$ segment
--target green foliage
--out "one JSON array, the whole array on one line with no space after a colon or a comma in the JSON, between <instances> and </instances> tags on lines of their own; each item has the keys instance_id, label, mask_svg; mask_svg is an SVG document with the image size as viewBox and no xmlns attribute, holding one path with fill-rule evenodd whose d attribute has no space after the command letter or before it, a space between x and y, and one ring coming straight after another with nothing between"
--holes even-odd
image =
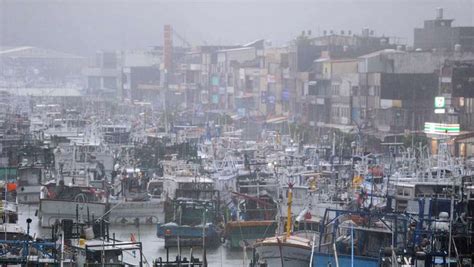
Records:
<instances>
[{"instance_id":1,"label":"green foliage","mask_svg":"<svg viewBox=\"0 0 474 267\"><path fill-rule=\"evenodd\" d=\"M292 139L296 141L298 141L302 140L304 143L313 142L315 141L315 137L314 130L309 126L305 124L290 123L289 127L290 133Z\"/></svg>"},{"instance_id":2,"label":"green foliage","mask_svg":"<svg viewBox=\"0 0 474 267\"><path fill-rule=\"evenodd\" d=\"M427 137L423 135L410 134L408 135L403 136L402 141L405 147L407 148L412 146L412 144L416 147L417 147L421 144L422 147L428 145L428 139Z\"/></svg>"},{"instance_id":3,"label":"green foliage","mask_svg":"<svg viewBox=\"0 0 474 267\"><path fill-rule=\"evenodd\" d=\"M296 45L301 46L306 46L311 45L311 41L307 35L301 34L296 38L295 43L296 41Z\"/></svg>"},{"instance_id":4,"label":"green foliage","mask_svg":"<svg viewBox=\"0 0 474 267\"><path fill-rule=\"evenodd\" d=\"M230 115L226 114L221 114L219 117L219 124L226 125L231 125L233 124L233 120Z\"/></svg>"}]
</instances>

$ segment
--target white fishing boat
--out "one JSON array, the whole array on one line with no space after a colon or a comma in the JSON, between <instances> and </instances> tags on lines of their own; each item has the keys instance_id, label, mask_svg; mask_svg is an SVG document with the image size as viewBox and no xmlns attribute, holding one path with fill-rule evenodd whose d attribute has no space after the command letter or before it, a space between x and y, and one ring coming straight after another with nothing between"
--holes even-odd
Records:
<instances>
[{"instance_id":1,"label":"white fishing boat","mask_svg":"<svg viewBox=\"0 0 474 267\"><path fill-rule=\"evenodd\" d=\"M316 241L319 240L317 231L312 233L313 237L311 238L306 231L301 234L292 231L293 227L292 210L292 186L290 183L288 193L288 206L286 226L286 232L283 234L257 241L254 246L255 253L254 262L254 266L276 266L305 267L310 265L311 255Z\"/></svg>"},{"instance_id":2,"label":"white fishing boat","mask_svg":"<svg viewBox=\"0 0 474 267\"><path fill-rule=\"evenodd\" d=\"M235 161L232 155L229 152L222 161L216 163L216 165L221 165L215 167L216 172L212 175L215 180L216 184L216 189L220 191L220 199L226 203L230 201L232 192L236 190L237 186L237 178L239 174L239 170L236 165Z\"/></svg>"},{"instance_id":3,"label":"white fishing boat","mask_svg":"<svg viewBox=\"0 0 474 267\"><path fill-rule=\"evenodd\" d=\"M313 241L307 238L294 235L286 236L280 236L267 238L255 244L254 246L256 253L256 266L268 266L303 267L309 266L312 252Z\"/></svg>"},{"instance_id":4,"label":"white fishing boat","mask_svg":"<svg viewBox=\"0 0 474 267\"><path fill-rule=\"evenodd\" d=\"M38 204L40 199L40 193L42 184L46 182L50 176L48 172L44 168L44 166L40 165L33 165L29 166L20 166L18 169L18 175L17 186L18 184L17 197L19 204Z\"/></svg>"},{"instance_id":5,"label":"white fishing boat","mask_svg":"<svg viewBox=\"0 0 474 267\"><path fill-rule=\"evenodd\" d=\"M81 221L89 221L95 218L103 217L107 209L104 192L93 187L88 186L66 185L64 184L64 180L61 180L56 184L52 182L43 186L40 195L40 201L38 213L39 222L42 227L50 227L58 221L65 219L70 219L76 222Z\"/></svg>"},{"instance_id":6,"label":"white fishing boat","mask_svg":"<svg viewBox=\"0 0 474 267\"><path fill-rule=\"evenodd\" d=\"M109 197L110 211L107 216L110 224L154 224L164 221L164 201L161 195L163 188L163 183L161 178L150 180L139 168L124 168L113 186L115 195Z\"/></svg>"}]
</instances>

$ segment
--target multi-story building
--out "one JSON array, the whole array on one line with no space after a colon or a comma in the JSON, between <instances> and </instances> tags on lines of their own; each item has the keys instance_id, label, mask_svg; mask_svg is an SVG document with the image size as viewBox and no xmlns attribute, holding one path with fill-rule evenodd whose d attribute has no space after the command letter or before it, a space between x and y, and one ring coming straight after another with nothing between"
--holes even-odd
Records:
<instances>
[{"instance_id":1,"label":"multi-story building","mask_svg":"<svg viewBox=\"0 0 474 267\"><path fill-rule=\"evenodd\" d=\"M298 97L293 113L302 113L302 122L307 122L311 126L330 128L338 128L345 131L349 131L354 128L353 122L352 91L357 91L359 86L358 67L357 57L369 53L397 46L390 42L390 38L386 37L375 36L373 32L366 28L359 34L343 31L339 34L324 31L323 36L313 37L306 35L299 36L295 42L296 52L296 69L300 73L296 75L295 93L301 92L301 97Z\"/></svg>"},{"instance_id":2,"label":"multi-story building","mask_svg":"<svg viewBox=\"0 0 474 267\"><path fill-rule=\"evenodd\" d=\"M100 51L96 53L95 62L92 66L83 69L83 74L86 79L86 88L90 93L108 96L111 97L121 97L122 91L122 69L120 53L116 52L110 52Z\"/></svg>"},{"instance_id":3,"label":"multi-story building","mask_svg":"<svg viewBox=\"0 0 474 267\"><path fill-rule=\"evenodd\" d=\"M433 102L438 90L438 76L435 72L443 57L430 53L408 52L397 50L384 50L359 57L359 68L360 90L353 99L355 117L368 127L372 127L382 133L401 133L407 130L415 131L423 129L423 124L433 116Z\"/></svg>"},{"instance_id":4,"label":"multi-story building","mask_svg":"<svg viewBox=\"0 0 474 267\"><path fill-rule=\"evenodd\" d=\"M314 70L315 74L314 79L308 85L309 102L307 105L309 110L313 112L319 113L318 122L310 121L310 125L316 125L320 127L335 128L345 131L350 131L352 128L352 92L359 86L358 75L358 61L355 59L335 59L323 58L316 61L314 65ZM328 112L326 116L322 115L324 112Z\"/></svg>"},{"instance_id":5,"label":"multi-story building","mask_svg":"<svg viewBox=\"0 0 474 267\"><path fill-rule=\"evenodd\" d=\"M269 117L274 116L288 116L290 111L291 99L293 94L294 80L290 74L289 51L287 47L278 48L269 48L265 50L265 63L264 68L261 73L262 88L258 95L260 100L258 105L261 113Z\"/></svg>"},{"instance_id":6,"label":"multi-story building","mask_svg":"<svg viewBox=\"0 0 474 267\"><path fill-rule=\"evenodd\" d=\"M161 70L160 66L161 64L162 50L159 46L149 50L130 50L121 52L122 82L122 99L145 100L156 102L159 96L161 81Z\"/></svg>"},{"instance_id":7,"label":"multi-story building","mask_svg":"<svg viewBox=\"0 0 474 267\"><path fill-rule=\"evenodd\" d=\"M236 107L234 103L239 102L244 103L245 107L250 106L255 107L255 90L259 85L259 81L242 79L240 69L243 68L256 68L261 69L264 64L264 40L258 40L238 48L219 50L217 53L217 64L216 72L212 74L211 83L211 103L218 107L228 110L236 108L242 110L242 107ZM248 111L244 111L246 114Z\"/></svg>"},{"instance_id":8,"label":"multi-story building","mask_svg":"<svg viewBox=\"0 0 474 267\"><path fill-rule=\"evenodd\" d=\"M469 51L474 51L474 27L453 27L452 25L453 19L443 19L443 9L438 7L437 11L436 18L432 20L425 20L423 28L415 28L414 33L414 49L429 50L452 51L456 50Z\"/></svg>"}]
</instances>

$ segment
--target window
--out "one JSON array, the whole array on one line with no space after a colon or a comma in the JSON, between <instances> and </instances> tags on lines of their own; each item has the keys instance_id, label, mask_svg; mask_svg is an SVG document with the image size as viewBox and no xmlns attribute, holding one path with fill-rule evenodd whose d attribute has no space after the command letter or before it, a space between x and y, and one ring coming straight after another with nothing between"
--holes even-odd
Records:
<instances>
[{"instance_id":1,"label":"window","mask_svg":"<svg viewBox=\"0 0 474 267\"><path fill-rule=\"evenodd\" d=\"M117 89L117 81L115 77L104 77L103 80L103 87L109 89Z\"/></svg>"},{"instance_id":2,"label":"window","mask_svg":"<svg viewBox=\"0 0 474 267\"><path fill-rule=\"evenodd\" d=\"M375 86L375 96L380 96L381 90L380 86Z\"/></svg>"},{"instance_id":3,"label":"window","mask_svg":"<svg viewBox=\"0 0 474 267\"><path fill-rule=\"evenodd\" d=\"M88 87L90 88L97 89L95 88L100 88L100 79L99 77L91 76L89 77L88 78Z\"/></svg>"},{"instance_id":4,"label":"window","mask_svg":"<svg viewBox=\"0 0 474 267\"><path fill-rule=\"evenodd\" d=\"M371 96L375 96L375 86L370 86L369 89L368 95Z\"/></svg>"},{"instance_id":5,"label":"window","mask_svg":"<svg viewBox=\"0 0 474 267\"><path fill-rule=\"evenodd\" d=\"M354 96L358 96L359 92L359 87L357 86L353 86L352 89L352 95Z\"/></svg>"}]
</instances>

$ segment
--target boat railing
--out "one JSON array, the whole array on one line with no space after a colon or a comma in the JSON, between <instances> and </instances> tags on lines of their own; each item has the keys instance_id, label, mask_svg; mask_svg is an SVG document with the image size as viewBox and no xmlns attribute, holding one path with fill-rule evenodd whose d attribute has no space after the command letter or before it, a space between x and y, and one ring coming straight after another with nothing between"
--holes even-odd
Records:
<instances>
[{"instance_id":1,"label":"boat railing","mask_svg":"<svg viewBox=\"0 0 474 267\"><path fill-rule=\"evenodd\" d=\"M317 237L319 240L319 237L320 233L315 231L316 230L296 230L298 231L293 231L292 235L296 236L303 237L310 239L314 238L312 237Z\"/></svg>"},{"instance_id":2,"label":"boat railing","mask_svg":"<svg viewBox=\"0 0 474 267\"><path fill-rule=\"evenodd\" d=\"M394 249L393 250L393 246L391 249L392 255L391 253L392 261L391 259L392 265L393 267L397 267L399 266L397 258L397 256Z\"/></svg>"},{"instance_id":3,"label":"boat railing","mask_svg":"<svg viewBox=\"0 0 474 267\"><path fill-rule=\"evenodd\" d=\"M337 243L333 242L333 250L335 259L336 267L339 267L338 255L337 251L336 244ZM314 243L313 244L314 246Z\"/></svg>"},{"instance_id":4,"label":"boat railing","mask_svg":"<svg viewBox=\"0 0 474 267\"><path fill-rule=\"evenodd\" d=\"M443 199L450 199L452 194L448 193L419 193L415 196L418 198L426 198ZM456 195L455 198L457 198Z\"/></svg>"},{"instance_id":5,"label":"boat railing","mask_svg":"<svg viewBox=\"0 0 474 267\"><path fill-rule=\"evenodd\" d=\"M83 266L90 267L100 267L104 266L111 267L121 267L128 266L128 264L122 263L87 263Z\"/></svg>"},{"instance_id":6,"label":"boat railing","mask_svg":"<svg viewBox=\"0 0 474 267\"><path fill-rule=\"evenodd\" d=\"M452 236L451 238L452 244L454 248L455 256L456 260L456 264L459 266L462 266L460 260L459 253L456 245L455 240ZM450 256L449 254L448 256Z\"/></svg>"}]
</instances>

